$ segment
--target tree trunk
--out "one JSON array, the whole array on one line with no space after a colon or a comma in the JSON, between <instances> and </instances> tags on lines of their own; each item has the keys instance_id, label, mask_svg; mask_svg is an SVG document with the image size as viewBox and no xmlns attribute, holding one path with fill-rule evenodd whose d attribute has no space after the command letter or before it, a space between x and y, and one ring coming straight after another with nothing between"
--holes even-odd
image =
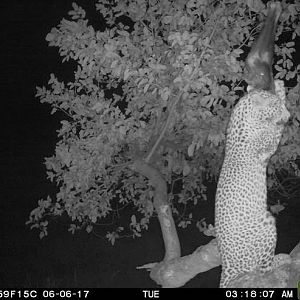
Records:
<instances>
[{"instance_id":1,"label":"tree trunk","mask_svg":"<svg viewBox=\"0 0 300 300\"><path fill-rule=\"evenodd\" d=\"M138 268L146 268L151 269L150 277L159 285L165 288L172 288L182 286L199 273L208 271L212 268L219 266L221 262L219 252L217 246L216 239L212 239L207 245L198 247L192 254L187 256L178 258L165 262L155 263L143 266ZM235 279L230 285L230 287L239 288L296 288L300 277L300 241L289 255L284 255L286 258L285 262L271 271L263 274L256 271L242 274Z\"/></svg>"}]
</instances>

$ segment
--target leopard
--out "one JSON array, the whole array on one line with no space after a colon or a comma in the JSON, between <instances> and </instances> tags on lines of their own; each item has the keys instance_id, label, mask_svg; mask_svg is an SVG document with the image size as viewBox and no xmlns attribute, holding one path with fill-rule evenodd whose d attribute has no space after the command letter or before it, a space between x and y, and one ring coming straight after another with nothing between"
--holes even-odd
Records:
<instances>
[{"instance_id":1,"label":"leopard","mask_svg":"<svg viewBox=\"0 0 300 300\"><path fill-rule=\"evenodd\" d=\"M222 264L220 287L225 289L237 277L244 273L258 270L264 273L273 269L275 262L274 258L277 239L275 219L267 207L267 166L270 159L278 148L284 128L290 116L286 105L285 88L282 80L274 80L275 92L251 88L248 93L243 96L233 108L226 131L225 154L217 186L215 206L215 227L217 242Z\"/></svg>"}]
</instances>

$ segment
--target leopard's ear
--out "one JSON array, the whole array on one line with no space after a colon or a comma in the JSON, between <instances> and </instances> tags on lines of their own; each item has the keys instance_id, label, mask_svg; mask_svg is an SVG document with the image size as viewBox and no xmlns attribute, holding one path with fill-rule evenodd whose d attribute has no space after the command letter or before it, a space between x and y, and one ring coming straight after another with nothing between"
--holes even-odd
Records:
<instances>
[{"instance_id":1,"label":"leopard's ear","mask_svg":"<svg viewBox=\"0 0 300 300\"><path fill-rule=\"evenodd\" d=\"M248 85L247 88L247 93L252 92L250 91L254 90L254 87L252 85Z\"/></svg>"}]
</instances>

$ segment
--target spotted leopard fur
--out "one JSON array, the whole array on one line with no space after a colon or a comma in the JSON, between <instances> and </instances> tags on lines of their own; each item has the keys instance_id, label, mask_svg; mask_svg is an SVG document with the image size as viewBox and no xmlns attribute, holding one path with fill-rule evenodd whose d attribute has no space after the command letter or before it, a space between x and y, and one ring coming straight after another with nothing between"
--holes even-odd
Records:
<instances>
[{"instance_id":1,"label":"spotted leopard fur","mask_svg":"<svg viewBox=\"0 0 300 300\"><path fill-rule=\"evenodd\" d=\"M215 224L217 240L222 262L222 270L220 287L227 287L232 280L242 273L251 271L255 269L265 272L272 269L274 254L277 238L275 220L267 209L266 167L270 158L275 152L279 144L284 126L290 115L285 106L285 96L284 85L282 81L276 80L275 85L276 95L260 90L252 90L239 100L233 111L227 129L227 137L225 151L225 156L218 183L216 198Z\"/></svg>"}]
</instances>

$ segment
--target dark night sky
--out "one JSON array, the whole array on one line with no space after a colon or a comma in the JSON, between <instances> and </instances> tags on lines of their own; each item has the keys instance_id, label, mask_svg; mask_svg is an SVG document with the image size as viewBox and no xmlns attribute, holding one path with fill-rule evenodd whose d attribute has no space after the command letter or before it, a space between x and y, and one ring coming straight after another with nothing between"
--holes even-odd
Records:
<instances>
[{"instance_id":1,"label":"dark night sky","mask_svg":"<svg viewBox=\"0 0 300 300\"><path fill-rule=\"evenodd\" d=\"M46 178L45 169L42 163L44 157L52 155L56 141L56 131L59 125L59 119L50 115L50 107L46 104L40 104L35 97L35 86L46 85L51 72L62 77L73 72L72 66L67 63L61 64L57 48L47 46L45 35L65 17L71 8L72 0L41 1L41 0L0 1L2 19L4 23L1 27L1 100L2 124L0 166L1 170L0 207L0 287L35 287L39 286L64 287L68 286L131 287L156 287L145 271L136 271L134 267L147 263L160 260L164 253L160 233L157 234L157 224L141 239L121 242L113 248L102 240L83 233L74 237L65 230L61 233L62 226L57 225L49 238L39 241L36 232L30 231L24 224L29 213L35 206L37 200L53 192L53 188ZM220 270L216 269L197 276L201 283L195 281L189 286L215 287L218 283ZM97 23L98 17L91 0L83 1L74 1L87 10L87 17ZM183 254L191 253L199 244L199 234L192 244L187 244L191 238L178 232L186 246ZM291 233L282 249L289 252L295 244L295 236ZM296 226L298 217L294 212L286 226Z\"/></svg>"}]
</instances>

